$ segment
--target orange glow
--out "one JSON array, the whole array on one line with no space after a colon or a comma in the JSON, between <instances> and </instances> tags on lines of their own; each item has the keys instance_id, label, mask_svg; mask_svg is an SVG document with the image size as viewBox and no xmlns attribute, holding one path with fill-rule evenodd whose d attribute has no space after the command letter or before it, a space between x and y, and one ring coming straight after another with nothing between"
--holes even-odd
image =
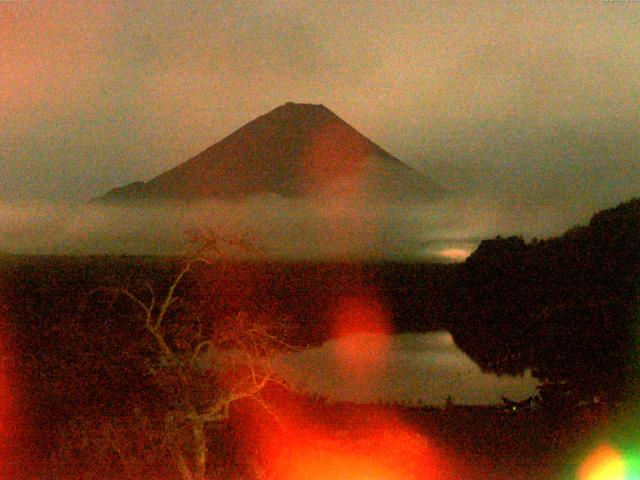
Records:
<instances>
[{"instance_id":1,"label":"orange glow","mask_svg":"<svg viewBox=\"0 0 640 480\"><path fill-rule=\"evenodd\" d=\"M303 154L303 163L311 191L318 189L325 192L354 194L360 193L365 167L370 146L365 138L353 135L351 128L345 123L331 122L321 128Z\"/></svg>"},{"instance_id":2,"label":"orange glow","mask_svg":"<svg viewBox=\"0 0 640 480\"><path fill-rule=\"evenodd\" d=\"M380 362L384 361L388 352L390 339L389 335L392 331L389 315L381 302L372 294L353 296L346 296L339 299L330 315L331 323L331 337L342 339L336 345L336 357L342 367L358 377L363 375L380 366ZM370 333L375 335L353 335L359 333Z\"/></svg>"},{"instance_id":3,"label":"orange glow","mask_svg":"<svg viewBox=\"0 0 640 480\"><path fill-rule=\"evenodd\" d=\"M449 248L439 251L439 255L449 260L456 262L463 262L469 257L470 253L468 250L459 248Z\"/></svg>"},{"instance_id":4,"label":"orange glow","mask_svg":"<svg viewBox=\"0 0 640 480\"><path fill-rule=\"evenodd\" d=\"M328 405L324 407L314 402L285 396L281 403L273 400L268 413L257 408L253 422L244 417L238 431L249 450L257 452L266 478L274 480L445 480L468 477L453 453L433 444L428 438L401 420L392 409L370 405L344 410ZM349 381L365 382L387 358L392 329L390 313L376 288L362 285L364 274L356 274L333 284L339 292L328 309L327 316L331 336L340 340L335 343L342 346L336 352L336 357ZM349 337L365 339L364 342L350 341Z\"/></svg>"},{"instance_id":5,"label":"orange glow","mask_svg":"<svg viewBox=\"0 0 640 480\"><path fill-rule=\"evenodd\" d=\"M304 450L296 452L279 465L280 474L275 477L280 480L340 480L344 479L359 480L407 480L417 478L410 473L395 471L382 460L365 454L359 454L339 452L335 448L319 449L308 448Z\"/></svg>"},{"instance_id":6,"label":"orange glow","mask_svg":"<svg viewBox=\"0 0 640 480\"><path fill-rule=\"evenodd\" d=\"M271 432L264 450L265 460L271 479L278 480L413 480L423 479L434 480L456 478L449 461L422 436L405 426L389 412L379 412L368 417L351 418L345 430L339 430L335 427L312 425L307 421L288 421L285 429L278 433Z\"/></svg>"},{"instance_id":7,"label":"orange glow","mask_svg":"<svg viewBox=\"0 0 640 480\"><path fill-rule=\"evenodd\" d=\"M339 480L347 478L354 480L383 480L402 479L400 475L396 474L384 465L376 464L364 455L353 454L349 455L326 448L322 449L300 449L279 466L282 471L281 480Z\"/></svg>"},{"instance_id":8,"label":"orange glow","mask_svg":"<svg viewBox=\"0 0 640 480\"><path fill-rule=\"evenodd\" d=\"M578 474L578 480L625 480L625 465L622 456L614 449L608 445L602 445L592 452L583 463L580 467Z\"/></svg>"},{"instance_id":9,"label":"orange glow","mask_svg":"<svg viewBox=\"0 0 640 480\"><path fill-rule=\"evenodd\" d=\"M371 333L382 333L387 334L391 333L391 326L389 320L389 315L380 301L373 294L367 295L366 293L361 295L346 296L339 299L331 316L333 326L332 331L332 336L336 337L364 332Z\"/></svg>"}]
</instances>

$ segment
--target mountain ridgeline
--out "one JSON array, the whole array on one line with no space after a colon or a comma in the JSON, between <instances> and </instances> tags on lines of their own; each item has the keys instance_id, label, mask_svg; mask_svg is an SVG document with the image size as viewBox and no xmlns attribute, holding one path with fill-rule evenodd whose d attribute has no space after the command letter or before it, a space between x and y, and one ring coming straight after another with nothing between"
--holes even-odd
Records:
<instances>
[{"instance_id":1,"label":"mountain ridgeline","mask_svg":"<svg viewBox=\"0 0 640 480\"><path fill-rule=\"evenodd\" d=\"M135 182L123 187L115 188L96 200L102 203L126 203L148 200L166 200L193 201L212 198L240 198L253 195L275 195L294 198L324 195L353 195L376 199L432 199L444 193L443 188L399 160L368 139L323 105L287 103L250 122L189 160L147 182Z\"/></svg>"}]
</instances>

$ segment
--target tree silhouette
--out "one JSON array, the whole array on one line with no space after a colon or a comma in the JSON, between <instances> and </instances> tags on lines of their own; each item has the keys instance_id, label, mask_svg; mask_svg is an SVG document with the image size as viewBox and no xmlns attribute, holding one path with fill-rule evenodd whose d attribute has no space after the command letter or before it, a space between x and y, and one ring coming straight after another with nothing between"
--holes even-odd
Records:
<instances>
[{"instance_id":1,"label":"tree silhouette","mask_svg":"<svg viewBox=\"0 0 640 480\"><path fill-rule=\"evenodd\" d=\"M500 374L519 374L530 368L534 376L547 383L564 386L574 392L575 398L591 398L596 395L606 399L620 399L626 395L633 380L634 335L639 305L638 296L640 281L640 198L594 215L588 226L572 228L560 237L529 243L518 237L498 238L481 242L479 247L456 272L455 295L460 300L450 313L450 328L457 343L486 370Z\"/></svg>"},{"instance_id":2,"label":"tree silhouette","mask_svg":"<svg viewBox=\"0 0 640 480\"><path fill-rule=\"evenodd\" d=\"M169 455L181 480L201 480L206 477L208 448L207 426L228 420L231 404L249 398L270 412L270 407L259 394L270 383L284 384L273 365L276 354L293 348L282 340L287 333L288 327L284 321L264 322L253 319L243 312L220 320L197 309L189 299L181 296L181 288L187 276L197 274L218 256L223 245L242 246L242 242L228 242L208 234L192 239L195 246L162 295L157 295L154 288L148 284L146 296L126 288L108 289L112 293L126 297L137 306L148 342L144 348L130 357L132 362L142 362L156 390L162 414L161 433L158 437L158 425L142 413L141 405L136 407L133 417L139 417L140 421L125 425L116 421L102 426L97 437L101 438L103 446L115 453L125 472L133 472L137 454L143 451L160 456ZM144 449L130 441L137 436L147 437Z\"/></svg>"}]
</instances>

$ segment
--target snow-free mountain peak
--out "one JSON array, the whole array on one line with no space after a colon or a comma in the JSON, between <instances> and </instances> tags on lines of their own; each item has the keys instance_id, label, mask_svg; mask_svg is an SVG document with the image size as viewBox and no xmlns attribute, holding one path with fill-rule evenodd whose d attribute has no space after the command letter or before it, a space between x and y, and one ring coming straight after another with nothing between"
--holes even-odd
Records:
<instances>
[{"instance_id":1,"label":"snow-free mountain peak","mask_svg":"<svg viewBox=\"0 0 640 480\"><path fill-rule=\"evenodd\" d=\"M194 157L147 182L136 182L112 190L97 200L104 202L128 203L147 200L167 200L190 201L211 198L234 198L265 194L274 194L285 197L303 197L323 195L355 195L375 199L403 199L409 197L429 199L439 196L444 189L375 144L323 105L293 103L289 102L253 120Z\"/></svg>"}]
</instances>

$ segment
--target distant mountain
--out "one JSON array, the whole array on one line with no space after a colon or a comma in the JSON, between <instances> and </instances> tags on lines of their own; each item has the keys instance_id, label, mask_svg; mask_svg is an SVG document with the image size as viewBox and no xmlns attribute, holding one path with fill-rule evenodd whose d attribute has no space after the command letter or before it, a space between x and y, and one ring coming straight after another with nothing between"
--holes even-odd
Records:
<instances>
[{"instance_id":1,"label":"distant mountain","mask_svg":"<svg viewBox=\"0 0 640 480\"><path fill-rule=\"evenodd\" d=\"M143 200L195 200L209 198L236 198L259 194L273 194L285 197L301 197L328 194L364 195L368 198L397 199L417 198L422 199L433 199L444 193L443 188L399 160L365 137L323 105L287 103L252 121L189 160L147 182L137 182L112 190L96 200L100 202L128 203Z\"/></svg>"}]
</instances>

